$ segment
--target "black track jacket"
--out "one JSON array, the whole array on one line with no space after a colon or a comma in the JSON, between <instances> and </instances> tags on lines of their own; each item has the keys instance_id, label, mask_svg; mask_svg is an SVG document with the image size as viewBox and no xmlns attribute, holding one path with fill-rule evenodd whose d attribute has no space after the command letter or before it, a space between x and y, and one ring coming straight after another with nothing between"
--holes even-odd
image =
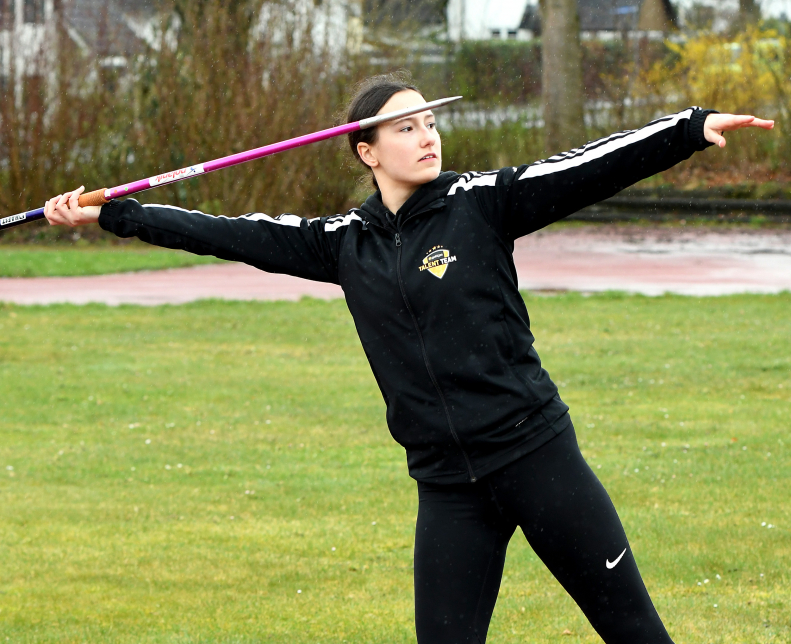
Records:
<instances>
[{"instance_id":1,"label":"black track jacket","mask_svg":"<svg viewBox=\"0 0 791 644\"><path fill-rule=\"evenodd\" d=\"M286 213L274 218L258 213L235 218L217 217L169 206L143 205L134 200L112 201L101 208L100 227L122 237L136 236L150 244L247 263L258 268L341 285L367 357L387 406L387 421L393 437L406 449L410 475L420 481L450 484L476 480L542 445L569 425L568 411L534 349L528 313L518 290L513 257L514 240L614 194L633 183L668 168L710 145L703 137L703 122L710 111L693 108L654 121L639 130L621 132L536 163L489 172L442 172L437 179L420 187L395 215L387 211L378 192L348 214L309 219Z\"/></svg>"}]
</instances>

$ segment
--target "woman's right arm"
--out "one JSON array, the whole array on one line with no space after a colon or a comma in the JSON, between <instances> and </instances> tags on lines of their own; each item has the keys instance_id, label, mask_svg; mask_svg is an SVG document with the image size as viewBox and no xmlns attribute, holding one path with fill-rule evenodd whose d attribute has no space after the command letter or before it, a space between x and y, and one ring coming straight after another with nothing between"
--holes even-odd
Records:
<instances>
[{"instance_id":1,"label":"woman's right arm","mask_svg":"<svg viewBox=\"0 0 791 644\"><path fill-rule=\"evenodd\" d=\"M285 273L317 281L338 283L337 260L340 240L347 225L360 217L351 213L344 216L307 220L288 213L274 218L260 213L249 214L238 218L217 217L197 211L157 204L143 205L132 199L110 202L99 209L95 207L80 208L76 203L80 190L51 200L45 207L45 215L52 224L77 225L96 222L104 229L121 237L136 237L148 243L166 248L179 249L201 255L211 255L227 260L244 262L268 272Z\"/></svg>"}]
</instances>

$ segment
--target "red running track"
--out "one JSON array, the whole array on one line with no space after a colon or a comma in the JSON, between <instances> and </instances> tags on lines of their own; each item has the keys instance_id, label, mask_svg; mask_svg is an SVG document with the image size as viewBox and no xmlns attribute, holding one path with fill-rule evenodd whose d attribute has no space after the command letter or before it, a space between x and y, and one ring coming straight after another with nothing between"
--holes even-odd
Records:
<instances>
[{"instance_id":1,"label":"red running track","mask_svg":"<svg viewBox=\"0 0 791 644\"><path fill-rule=\"evenodd\" d=\"M655 295L667 292L701 296L746 292L773 293L791 289L791 229L760 230L740 229L725 230L622 226L585 226L549 229L518 240L513 254L521 288L536 291L588 291L617 290ZM344 296L340 287L282 275L264 273L243 264L218 264L179 269L85 277L33 278L0 278L0 300L22 304L89 303L157 305L182 303L209 298L240 300L295 300L301 297L335 298Z\"/></svg>"}]
</instances>

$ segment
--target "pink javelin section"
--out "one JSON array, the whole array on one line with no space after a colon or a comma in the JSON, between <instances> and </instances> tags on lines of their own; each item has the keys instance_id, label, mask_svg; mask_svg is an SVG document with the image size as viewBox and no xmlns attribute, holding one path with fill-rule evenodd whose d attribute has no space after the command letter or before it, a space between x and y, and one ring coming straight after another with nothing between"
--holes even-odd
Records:
<instances>
[{"instance_id":1,"label":"pink javelin section","mask_svg":"<svg viewBox=\"0 0 791 644\"><path fill-rule=\"evenodd\" d=\"M105 191L105 197L109 199L135 194L166 183L170 183L183 180L262 158L281 152L346 134L360 129L360 122L358 121L315 132L217 159L178 170L165 173L111 188Z\"/></svg>"},{"instance_id":2,"label":"pink javelin section","mask_svg":"<svg viewBox=\"0 0 791 644\"><path fill-rule=\"evenodd\" d=\"M413 106L315 132L239 153L140 180L105 190L104 197L108 199L135 194L163 184L175 182L251 161L292 149L371 127L386 121L426 111L459 100L462 96L456 96L433 101L420 105Z\"/></svg>"},{"instance_id":3,"label":"pink javelin section","mask_svg":"<svg viewBox=\"0 0 791 644\"><path fill-rule=\"evenodd\" d=\"M288 150L349 133L360 129L360 121L349 123L283 141L211 161L204 164L205 172L210 172L243 163Z\"/></svg>"}]
</instances>

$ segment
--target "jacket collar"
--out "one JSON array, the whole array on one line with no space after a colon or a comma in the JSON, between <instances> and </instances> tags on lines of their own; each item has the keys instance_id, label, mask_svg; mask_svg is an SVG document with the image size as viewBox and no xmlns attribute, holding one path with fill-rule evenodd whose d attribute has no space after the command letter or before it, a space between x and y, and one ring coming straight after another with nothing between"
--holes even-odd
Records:
<instances>
[{"instance_id":1,"label":"jacket collar","mask_svg":"<svg viewBox=\"0 0 791 644\"><path fill-rule=\"evenodd\" d=\"M457 177L457 173L452 172L443 172L434 180L420 186L417 190L403 205L396 214L391 213L382 202L380 190L368 197L360 207L365 219L371 223L387 229L397 229L402 222L411 217L427 210L437 208L444 204L444 199L451 184Z\"/></svg>"}]
</instances>

